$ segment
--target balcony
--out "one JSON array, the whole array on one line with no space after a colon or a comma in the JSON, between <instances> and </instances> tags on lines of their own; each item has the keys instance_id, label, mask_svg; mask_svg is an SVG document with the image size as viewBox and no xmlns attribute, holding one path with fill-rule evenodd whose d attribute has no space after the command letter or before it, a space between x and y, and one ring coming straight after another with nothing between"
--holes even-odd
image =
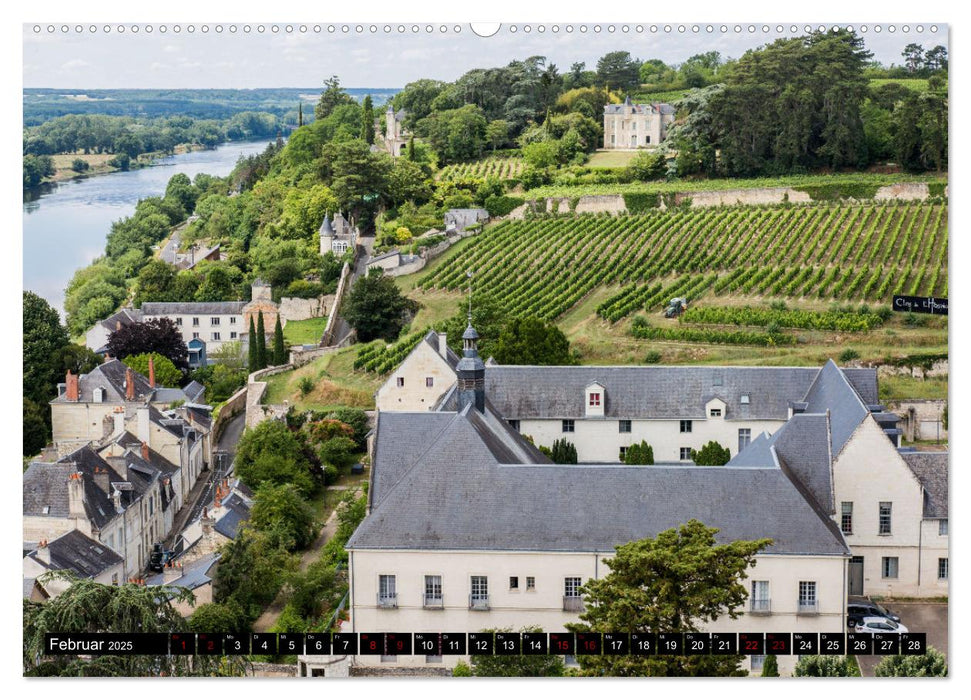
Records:
<instances>
[{"instance_id":1,"label":"balcony","mask_svg":"<svg viewBox=\"0 0 971 700\"><path fill-rule=\"evenodd\" d=\"M488 611L490 608L489 599L488 595L477 594L477 595L469 595L469 608L472 610Z\"/></svg>"},{"instance_id":2,"label":"balcony","mask_svg":"<svg viewBox=\"0 0 971 700\"><path fill-rule=\"evenodd\" d=\"M818 615L819 611L818 600L801 600L798 602L797 613L799 615Z\"/></svg>"},{"instance_id":3,"label":"balcony","mask_svg":"<svg viewBox=\"0 0 971 700\"><path fill-rule=\"evenodd\" d=\"M435 596L425 595L423 597L423 608L428 609L444 609L443 596L441 595Z\"/></svg>"},{"instance_id":4,"label":"balcony","mask_svg":"<svg viewBox=\"0 0 971 700\"><path fill-rule=\"evenodd\" d=\"M752 599L750 602L750 613L756 615L766 615L771 614L771 603L770 599Z\"/></svg>"},{"instance_id":5,"label":"balcony","mask_svg":"<svg viewBox=\"0 0 971 700\"><path fill-rule=\"evenodd\" d=\"M398 607L397 600L397 595L395 594L387 595L389 594L378 594L377 599L377 604L379 608L385 608L389 609Z\"/></svg>"},{"instance_id":6,"label":"balcony","mask_svg":"<svg viewBox=\"0 0 971 700\"><path fill-rule=\"evenodd\" d=\"M563 596L563 611L572 612L583 612L585 609L582 597L578 596Z\"/></svg>"}]
</instances>

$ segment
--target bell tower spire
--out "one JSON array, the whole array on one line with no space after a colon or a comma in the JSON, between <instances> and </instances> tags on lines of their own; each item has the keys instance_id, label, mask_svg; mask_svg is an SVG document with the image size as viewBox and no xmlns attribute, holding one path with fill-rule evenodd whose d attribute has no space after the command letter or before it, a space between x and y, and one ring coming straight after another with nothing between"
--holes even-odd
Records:
<instances>
[{"instance_id":1,"label":"bell tower spire","mask_svg":"<svg viewBox=\"0 0 971 700\"><path fill-rule=\"evenodd\" d=\"M485 400L484 379L485 366L477 351L477 341L479 336L472 324L472 281L473 273L470 269L467 273L469 285L468 325L463 335L463 356L456 367L456 371L458 382L458 406L460 411L470 404L479 411L483 413Z\"/></svg>"}]
</instances>

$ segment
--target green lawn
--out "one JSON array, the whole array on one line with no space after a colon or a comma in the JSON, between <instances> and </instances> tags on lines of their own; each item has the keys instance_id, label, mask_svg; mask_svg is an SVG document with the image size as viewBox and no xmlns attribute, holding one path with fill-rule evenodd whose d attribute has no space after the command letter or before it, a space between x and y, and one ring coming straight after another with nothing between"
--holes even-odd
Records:
<instances>
[{"instance_id":1,"label":"green lawn","mask_svg":"<svg viewBox=\"0 0 971 700\"><path fill-rule=\"evenodd\" d=\"M373 394L383 382L384 378L362 372L355 372L352 365L360 348L353 346L319 358L297 369L268 377L264 404L282 404L285 400L300 410L328 410L341 406L349 406L367 410L375 408ZM300 388L300 380L308 376L313 382L313 389L305 395Z\"/></svg>"},{"instance_id":2,"label":"green lawn","mask_svg":"<svg viewBox=\"0 0 971 700\"><path fill-rule=\"evenodd\" d=\"M613 168L626 167L630 162L638 153L634 151L601 151L591 154L588 164L591 167L604 167Z\"/></svg>"},{"instance_id":3,"label":"green lawn","mask_svg":"<svg viewBox=\"0 0 971 700\"><path fill-rule=\"evenodd\" d=\"M290 321L284 326L283 333L285 341L291 345L317 344L320 340L327 323L328 318L326 317L313 318L299 321Z\"/></svg>"}]
</instances>

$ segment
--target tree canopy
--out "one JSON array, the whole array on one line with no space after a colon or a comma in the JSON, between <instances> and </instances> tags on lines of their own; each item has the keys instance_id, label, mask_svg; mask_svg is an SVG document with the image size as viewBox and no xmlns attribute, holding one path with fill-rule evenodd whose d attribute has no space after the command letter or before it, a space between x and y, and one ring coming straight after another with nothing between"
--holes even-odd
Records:
<instances>
[{"instance_id":1,"label":"tree canopy","mask_svg":"<svg viewBox=\"0 0 971 700\"><path fill-rule=\"evenodd\" d=\"M170 360L177 369L185 372L188 368L188 349L176 324L169 318L163 317L121 326L109 335L107 344L108 354L117 359L123 360L132 355L139 355L145 353L156 353Z\"/></svg>"},{"instance_id":2,"label":"tree canopy","mask_svg":"<svg viewBox=\"0 0 971 700\"><path fill-rule=\"evenodd\" d=\"M345 320L356 329L359 341L366 342L379 338L392 342L397 338L408 319L408 315L417 311L417 303L403 296L392 278L383 276L380 269L374 269L354 283L343 305L342 314Z\"/></svg>"},{"instance_id":3,"label":"tree canopy","mask_svg":"<svg viewBox=\"0 0 971 700\"><path fill-rule=\"evenodd\" d=\"M720 444L715 441L710 441L703 446L701 450L691 450L691 457L695 464L703 466L718 466L726 464L731 458L731 456L729 448L723 448Z\"/></svg>"},{"instance_id":4,"label":"tree canopy","mask_svg":"<svg viewBox=\"0 0 971 700\"><path fill-rule=\"evenodd\" d=\"M536 317L512 318L502 328L493 350L494 357L498 363L506 365L578 365L578 360L571 351L569 341L555 323L545 321Z\"/></svg>"}]
</instances>

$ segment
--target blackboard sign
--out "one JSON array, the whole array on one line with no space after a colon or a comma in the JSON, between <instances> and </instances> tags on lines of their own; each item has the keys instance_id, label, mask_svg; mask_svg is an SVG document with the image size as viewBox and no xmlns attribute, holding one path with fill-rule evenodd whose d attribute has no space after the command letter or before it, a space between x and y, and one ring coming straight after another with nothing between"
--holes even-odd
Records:
<instances>
[{"instance_id":1,"label":"blackboard sign","mask_svg":"<svg viewBox=\"0 0 971 700\"><path fill-rule=\"evenodd\" d=\"M948 298L921 297L894 295L892 307L893 311L902 312L927 313L927 314L948 315Z\"/></svg>"}]
</instances>

